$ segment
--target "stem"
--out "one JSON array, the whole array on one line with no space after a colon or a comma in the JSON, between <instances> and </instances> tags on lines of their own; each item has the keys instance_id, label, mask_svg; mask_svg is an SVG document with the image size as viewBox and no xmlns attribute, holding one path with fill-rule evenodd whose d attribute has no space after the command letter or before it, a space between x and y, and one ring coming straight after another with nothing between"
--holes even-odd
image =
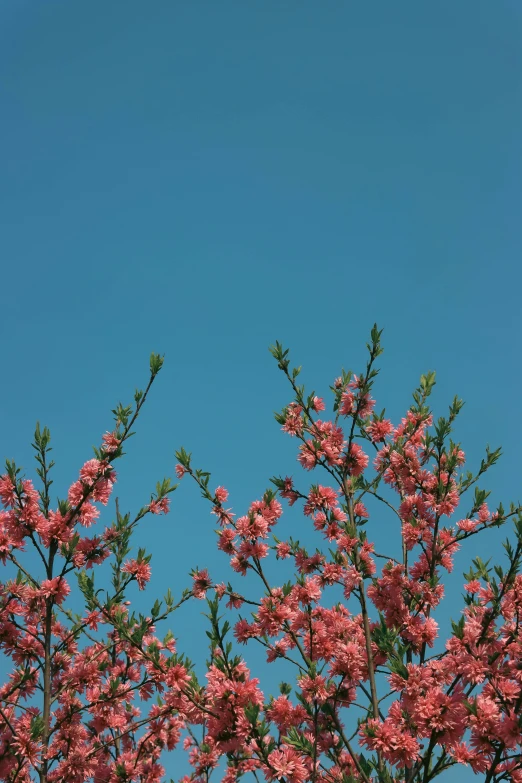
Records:
<instances>
[{"instance_id":1,"label":"stem","mask_svg":"<svg viewBox=\"0 0 522 783\"><path fill-rule=\"evenodd\" d=\"M45 752L48 748L50 733L51 693L51 638L52 616L52 598L47 598L46 603L45 632L44 645L44 691L43 720L44 724L43 729L42 742L44 749L44 757L40 779L41 783L46 783L47 779L48 763Z\"/></svg>"},{"instance_id":2,"label":"stem","mask_svg":"<svg viewBox=\"0 0 522 783\"><path fill-rule=\"evenodd\" d=\"M360 589L358 594L361 610L365 640L365 645L367 657L373 716L374 720L379 720L379 702L375 674L369 618L364 585L364 577L362 577ZM353 494L346 477L343 482L343 486L348 508L350 522L354 530L356 530L353 502ZM355 566L360 572L360 560L357 545L354 548L354 560ZM379 771L382 771L383 765L382 755L379 750L377 753Z\"/></svg>"},{"instance_id":3,"label":"stem","mask_svg":"<svg viewBox=\"0 0 522 783\"><path fill-rule=\"evenodd\" d=\"M118 758L120 754L121 744L120 731L116 729L115 736L115 750L116 758ZM119 593L121 586L121 569L117 567L116 571L114 587L116 588L116 592ZM111 651L111 658L113 667L115 666L117 657L116 650L116 643L115 641ZM119 524L121 519L119 507L119 500L116 496L115 501L117 523Z\"/></svg>"},{"instance_id":4,"label":"stem","mask_svg":"<svg viewBox=\"0 0 522 783\"><path fill-rule=\"evenodd\" d=\"M51 653L52 631L53 607L53 597L46 598L46 605L44 639L44 679L43 729L42 738L43 751L42 755L43 761L40 773L40 783L47 783L48 764L47 753L51 731L50 723L52 698L51 687L51 671L52 657ZM52 580L54 559L58 547L57 543L52 541L49 551L49 557L46 570L48 578Z\"/></svg>"},{"instance_id":5,"label":"stem","mask_svg":"<svg viewBox=\"0 0 522 783\"><path fill-rule=\"evenodd\" d=\"M365 644L368 662L368 667L372 706L374 719L379 720L379 703L376 684L371 637L371 633L364 586L364 581L358 593L361 607L365 640ZM350 522L355 530L355 523L352 492L346 479L344 482L344 488L348 507ZM357 549L354 547L354 559L357 570L360 570L360 561Z\"/></svg>"},{"instance_id":6,"label":"stem","mask_svg":"<svg viewBox=\"0 0 522 783\"><path fill-rule=\"evenodd\" d=\"M360 763L352 747L350 742L346 736L344 732L343 728L337 716L334 712L332 717L336 725L336 727L351 757L358 772L365 783L371 783L371 782L362 768Z\"/></svg>"}]
</instances>

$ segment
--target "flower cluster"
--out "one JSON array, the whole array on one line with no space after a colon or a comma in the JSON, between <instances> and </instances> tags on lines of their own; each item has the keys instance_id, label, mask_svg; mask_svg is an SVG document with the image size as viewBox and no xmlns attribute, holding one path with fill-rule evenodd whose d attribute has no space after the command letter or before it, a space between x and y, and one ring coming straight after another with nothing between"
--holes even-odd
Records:
<instances>
[{"instance_id":1,"label":"flower cluster","mask_svg":"<svg viewBox=\"0 0 522 783\"><path fill-rule=\"evenodd\" d=\"M117 506L116 523L91 537L82 535L83 528L95 525L101 511L97 504L107 505L117 477L112 462L121 456L121 446L128 437L162 361L155 354L151 359L151 378L146 392L136 392L136 409L117 407L115 431L105 434L94 458L86 461L64 499L53 509L50 500L50 435L47 429L36 428L34 445L42 488L39 492L12 462L7 462L5 475L0 476L0 556L6 575L0 583L0 649L13 666L0 691L0 780L8 782L77 783L92 780L108 783L127 780L161 781L165 771L159 759L163 749L173 749L180 739L185 715L195 708L189 697L180 695L188 677L176 671L176 650L172 636L161 640L156 634L156 623L176 608L171 597L167 596L164 610L157 601L149 617L136 617L130 612L126 592L134 580L142 590L150 577L149 557L141 549L136 558L127 558L132 530L144 515L168 512L168 495L174 488L167 479L159 484L151 502L141 510L133 521L120 515ZM94 568L111 557L112 591L103 602L94 586ZM67 599L76 580L85 600L85 611L77 616L68 606ZM30 569L35 559L26 558L27 549L35 552L41 573ZM174 706L162 698L167 692L182 702ZM147 706L154 695L158 702Z\"/></svg>"},{"instance_id":2,"label":"flower cluster","mask_svg":"<svg viewBox=\"0 0 522 783\"><path fill-rule=\"evenodd\" d=\"M380 331L373 329L367 370L357 376L344 373L333 382L333 417L325 417L326 401L296 384L299 369L291 369L287 352L277 343L272 352L292 386L295 397L277 418L284 432L298 440L298 462L307 471L321 471L326 480L301 490L293 477L272 479L279 494L291 506L300 502L306 520L324 544L312 552L293 538L280 539L282 508L273 489L251 504L246 515L237 518L225 506L229 493L221 486L213 494L208 488L208 474L192 468L190 454L179 452L178 476L189 474L197 483L219 521L218 548L227 555L233 572L258 578L262 595L246 597L230 585L218 584L211 614L213 650L230 703L220 705L220 721L206 720L203 754L191 745L192 779L199 781L227 757L226 783L237 780L248 770L261 770L267 781L316 782L429 781L457 764L468 765L488 781L505 780L522 783L522 640L522 517L520 508L489 510L486 491L477 488L477 479L498 460L500 451L489 451L477 475L464 472L465 454L449 437L462 403L455 398L447 418L434 421L427 402L435 382L433 373L422 377L409 410L397 426L376 413L372 393L380 347ZM493 570L478 558L467 577L464 607L449 639L434 652L439 633L436 611L444 597L443 575L452 571L455 554L468 538L505 523L509 517L515 521L515 544L506 543L507 567ZM226 598L229 611L249 603L252 615L235 619L233 631L236 642L244 646L255 640L264 646L268 663L279 661L296 670L294 685L282 684L281 695L264 705L256 681L245 675L252 701L241 704L232 681L244 663L223 645L228 623L219 627L217 605ZM372 526L368 508L380 500L394 514L399 546L395 558L379 554L366 531ZM294 565L294 579L282 585L271 584L264 563L271 552ZM472 486L476 489L469 511L459 519L457 513L463 497ZM199 693L210 711L216 699L210 686ZM200 596L210 588L210 579L201 580ZM349 738L348 725L357 728Z\"/></svg>"},{"instance_id":3,"label":"flower cluster","mask_svg":"<svg viewBox=\"0 0 522 783\"><path fill-rule=\"evenodd\" d=\"M373 328L366 368L359 376L344 372L332 382L332 416L324 399L298 385L299 368L291 368L288 353L277 343L272 352L292 388L293 398L276 419L297 444L297 462L316 483L288 476L272 478L273 486L237 516L228 508L229 492L223 485L210 490L210 474L195 468L186 450L177 451L176 476L194 479L217 521L217 545L242 589L225 582L215 583L206 567L191 570L192 583L176 604L170 593L144 616L133 613L126 595L134 583L143 591L151 578L150 556L143 549L130 556L131 533L145 515L167 514L173 485L166 478L133 520L117 511L115 523L90 537L82 536L107 504L116 479L114 467L162 361L151 357L151 380L145 392L136 392L136 409L117 407L115 430L105 434L94 458L85 463L65 499L52 509L49 496L49 433L38 428L35 437L41 492L10 462L0 481L0 558L5 567L18 570L0 584L0 648L14 666L0 692L0 781L52 783L157 783L165 777L161 754L182 744L192 770L181 783L207 783L214 772L226 783L252 778L289 783L428 783L458 765L467 765L487 783L522 783L522 508L490 509L487 492L478 486L479 479L498 459L501 452L488 450L477 474L464 471L466 455L450 435L462 403L455 398L446 417L434 421L428 402L435 380L432 372L422 377L409 410L397 425L374 411L375 362L381 352L379 330ZM505 524L514 521L514 539L505 543L506 565L493 568L476 556L465 580L463 607L446 641L439 640L438 610L445 596L443 578L453 570L455 554L468 540ZM201 682L169 633L160 639L157 624L190 599L207 600L211 653ZM277 696L266 697L245 658L252 643L264 651L267 663L284 667L292 682L282 682ZM398 544L391 554L380 553L378 502L391 514ZM103 601L94 581L95 567L107 559L112 570L111 588ZM303 512L301 541L289 535L282 502ZM74 572L86 606L79 616L67 607ZM32 548L44 567L41 575L31 575L22 558ZM276 567L287 577L273 584Z\"/></svg>"}]
</instances>

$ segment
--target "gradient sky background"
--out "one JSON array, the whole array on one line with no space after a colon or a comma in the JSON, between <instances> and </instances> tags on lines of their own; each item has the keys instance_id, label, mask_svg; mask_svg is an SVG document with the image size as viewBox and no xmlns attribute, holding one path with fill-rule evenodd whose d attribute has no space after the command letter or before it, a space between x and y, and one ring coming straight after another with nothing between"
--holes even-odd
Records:
<instances>
[{"instance_id":1,"label":"gradient sky background","mask_svg":"<svg viewBox=\"0 0 522 783\"><path fill-rule=\"evenodd\" d=\"M413 2L207 2L76 2L4 0L0 9L0 73L2 172L0 183L2 322L2 453L32 471L30 443L36 418L52 429L57 464L54 489L61 497L111 421L110 409L146 382L149 352L165 352L166 363L119 473L118 493L123 509L136 510L147 500L157 478L173 474L174 450L182 444L231 492L231 503L240 514L264 491L272 474L298 473L293 442L281 434L272 414L291 398L267 348L277 338L290 348L308 386L324 394L342 366L359 371L365 359L364 346L374 320L385 329L382 371L374 391L395 421L404 413L421 372L437 369L436 412L442 414L455 393L467 400L456 434L476 468L486 443L504 446L504 460L483 484L493 490L493 501L520 499L521 335L522 7L518 0ZM212 517L194 489L183 485L173 498L173 514L145 522L139 538L153 554L152 596L185 586L190 565L209 565L216 579L228 579L226 558L215 550ZM198 603L172 621L181 648L201 663L205 641ZM463 571L471 555L500 553L501 530L460 558L440 623L458 615ZM383 547L393 538L393 521L383 514L373 517L369 531ZM300 518L291 516L281 535L299 535ZM184 763L170 759L166 765L173 778L185 772ZM461 772L443 778L449 782L468 778Z\"/></svg>"}]
</instances>

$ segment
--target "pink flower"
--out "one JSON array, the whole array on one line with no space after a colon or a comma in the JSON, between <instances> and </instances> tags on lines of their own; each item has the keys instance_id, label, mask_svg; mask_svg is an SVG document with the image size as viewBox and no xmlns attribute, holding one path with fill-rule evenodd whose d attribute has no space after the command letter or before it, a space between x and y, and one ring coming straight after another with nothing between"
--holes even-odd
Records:
<instances>
[{"instance_id":1,"label":"pink flower","mask_svg":"<svg viewBox=\"0 0 522 783\"><path fill-rule=\"evenodd\" d=\"M286 696L281 695L272 702L270 707L267 711L268 716L277 726L279 730L286 733L290 727L299 725L302 721L306 719L306 712L302 706L294 707Z\"/></svg>"},{"instance_id":2,"label":"pink flower","mask_svg":"<svg viewBox=\"0 0 522 783\"><path fill-rule=\"evenodd\" d=\"M216 499L219 503L224 503L227 501L229 494L227 490L223 487L219 485L216 489L214 494Z\"/></svg>"},{"instance_id":3,"label":"pink flower","mask_svg":"<svg viewBox=\"0 0 522 783\"><path fill-rule=\"evenodd\" d=\"M304 469L311 470L316 466L320 452L315 448L312 440L308 440L300 446L300 452L298 459Z\"/></svg>"},{"instance_id":4,"label":"pink flower","mask_svg":"<svg viewBox=\"0 0 522 783\"><path fill-rule=\"evenodd\" d=\"M44 580L41 584L40 591L45 598L53 597L56 604L61 604L70 592L70 588L67 582L63 577L58 576L51 579Z\"/></svg>"},{"instance_id":5,"label":"pink flower","mask_svg":"<svg viewBox=\"0 0 522 783\"><path fill-rule=\"evenodd\" d=\"M372 442L376 443L385 440L386 436L393 432L393 427L392 423L388 420L384 420L380 421L374 421L368 425L367 430L370 435Z\"/></svg>"},{"instance_id":6,"label":"pink flower","mask_svg":"<svg viewBox=\"0 0 522 783\"><path fill-rule=\"evenodd\" d=\"M269 780L277 780L284 777L290 783L303 783L307 778L307 770L301 758L295 749L285 745L279 750L275 750L271 752L268 758L269 763L274 772L269 773Z\"/></svg>"},{"instance_id":7,"label":"pink flower","mask_svg":"<svg viewBox=\"0 0 522 783\"><path fill-rule=\"evenodd\" d=\"M486 524L490 519L490 513L488 507L486 503L483 503L480 508L478 514L479 521L483 524Z\"/></svg>"},{"instance_id":8,"label":"pink flower","mask_svg":"<svg viewBox=\"0 0 522 783\"><path fill-rule=\"evenodd\" d=\"M416 739L408 730L402 713L400 701L395 701L390 706L387 718L382 722L371 718L360 730L360 733L363 743L372 750L381 752L385 758L393 764L411 767L418 757L419 745Z\"/></svg>"},{"instance_id":9,"label":"pink flower","mask_svg":"<svg viewBox=\"0 0 522 783\"><path fill-rule=\"evenodd\" d=\"M299 496L297 492L293 489L293 481L291 477L286 477L284 483L284 489L280 491L280 496L288 500L289 507L295 503Z\"/></svg>"},{"instance_id":10,"label":"pink flower","mask_svg":"<svg viewBox=\"0 0 522 783\"><path fill-rule=\"evenodd\" d=\"M215 585L215 591L218 598L220 599L224 596L227 591L227 587L224 583L220 583Z\"/></svg>"},{"instance_id":11,"label":"pink flower","mask_svg":"<svg viewBox=\"0 0 522 783\"><path fill-rule=\"evenodd\" d=\"M93 484L96 479L103 475L106 464L96 459L91 459L86 462L80 471L80 478L83 483L89 486Z\"/></svg>"},{"instance_id":12,"label":"pink flower","mask_svg":"<svg viewBox=\"0 0 522 783\"><path fill-rule=\"evenodd\" d=\"M99 516L100 513L98 508L88 501L87 501L82 504L79 515L79 519L81 524L85 527L90 527L96 520Z\"/></svg>"},{"instance_id":13,"label":"pink flower","mask_svg":"<svg viewBox=\"0 0 522 783\"><path fill-rule=\"evenodd\" d=\"M113 485L116 481L116 475L115 471L111 471L110 474L98 479L93 488L92 495L93 500L101 503L106 506L110 497L113 487Z\"/></svg>"},{"instance_id":14,"label":"pink flower","mask_svg":"<svg viewBox=\"0 0 522 783\"><path fill-rule=\"evenodd\" d=\"M241 608L245 600L240 596L236 594L231 594L233 595L229 595L229 600L226 605L228 609L232 609L232 608L236 609Z\"/></svg>"},{"instance_id":15,"label":"pink flower","mask_svg":"<svg viewBox=\"0 0 522 783\"><path fill-rule=\"evenodd\" d=\"M286 542L279 542L276 547L277 556L280 560L289 557L291 550L290 545Z\"/></svg>"},{"instance_id":16,"label":"pink flower","mask_svg":"<svg viewBox=\"0 0 522 783\"><path fill-rule=\"evenodd\" d=\"M304 508L305 515L310 516L317 509L333 510L337 503L339 495L339 490L319 485L317 487L313 487L310 492Z\"/></svg>"},{"instance_id":17,"label":"pink flower","mask_svg":"<svg viewBox=\"0 0 522 783\"><path fill-rule=\"evenodd\" d=\"M149 564L142 561L141 563L134 559L133 559L126 562L121 569L123 573L128 573L136 579L139 589L144 590L146 583L150 580L151 574L151 568Z\"/></svg>"},{"instance_id":18,"label":"pink flower","mask_svg":"<svg viewBox=\"0 0 522 783\"><path fill-rule=\"evenodd\" d=\"M204 599L207 591L213 585L207 569L195 571L192 575L194 581L192 594L198 599Z\"/></svg>"},{"instance_id":19,"label":"pink flower","mask_svg":"<svg viewBox=\"0 0 522 783\"><path fill-rule=\"evenodd\" d=\"M114 433L107 432L102 436L103 450L108 453L111 453L117 450L121 444L121 440L117 438Z\"/></svg>"},{"instance_id":20,"label":"pink flower","mask_svg":"<svg viewBox=\"0 0 522 783\"><path fill-rule=\"evenodd\" d=\"M363 473L369 462L369 457L364 452L360 445L356 443L352 443L346 460L349 470L351 476L359 476Z\"/></svg>"},{"instance_id":21,"label":"pink flower","mask_svg":"<svg viewBox=\"0 0 522 783\"><path fill-rule=\"evenodd\" d=\"M190 677L186 669L183 665L178 663L167 670L166 682L169 687L177 689L181 689L185 687L190 680Z\"/></svg>"},{"instance_id":22,"label":"pink flower","mask_svg":"<svg viewBox=\"0 0 522 783\"><path fill-rule=\"evenodd\" d=\"M326 678L320 675L317 675L313 678L307 675L306 675L299 678L299 685L306 701L311 703L314 699L319 703L324 703L330 694L327 686L327 682Z\"/></svg>"},{"instance_id":23,"label":"pink flower","mask_svg":"<svg viewBox=\"0 0 522 783\"><path fill-rule=\"evenodd\" d=\"M75 506L79 504L83 498L84 494L84 487L81 481L77 481L70 486L68 493L68 500L71 505Z\"/></svg>"},{"instance_id":24,"label":"pink flower","mask_svg":"<svg viewBox=\"0 0 522 783\"><path fill-rule=\"evenodd\" d=\"M316 412L324 411L325 409L325 404L323 399L319 397L315 396L313 399L312 404L312 409Z\"/></svg>"},{"instance_id":25,"label":"pink flower","mask_svg":"<svg viewBox=\"0 0 522 783\"><path fill-rule=\"evenodd\" d=\"M368 418L373 411L375 405L375 401L367 394L360 399L357 404L358 410L358 416L362 419Z\"/></svg>"},{"instance_id":26,"label":"pink flower","mask_svg":"<svg viewBox=\"0 0 522 783\"><path fill-rule=\"evenodd\" d=\"M175 472L177 477L181 479L185 475L186 471L186 468L182 466L182 465L178 463L175 467Z\"/></svg>"},{"instance_id":27,"label":"pink flower","mask_svg":"<svg viewBox=\"0 0 522 783\"><path fill-rule=\"evenodd\" d=\"M98 625L102 620L102 616L100 610L94 610L89 612L88 612L84 620L84 621L89 629L94 631L98 630Z\"/></svg>"},{"instance_id":28,"label":"pink flower","mask_svg":"<svg viewBox=\"0 0 522 783\"><path fill-rule=\"evenodd\" d=\"M294 402L287 407L285 422L282 428L283 431L286 432L292 436L301 435L303 430L303 423L302 414L303 410L301 406Z\"/></svg>"},{"instance_id":29,"label":"pink flower","mask_svg":"<svg viewBox=\"0 0 522 783\"><path fill-rule=\"evenodd\" d=\"M235 544L234 540L236 536L235 530L231 528L226 528L223 530L218 532L218 548L228 554L234 554L236 551Z\"/></svg>"},{"instance_id":30,"label":"pink flower","mask_svg":"<svg viewBox=\"0 0 522 783\"><path fill-rule=\"evenodd\" d=\"M13 507L15 503L16 497L15 489L14 485L9 476L6 474L0 477L0 498L5 508L6 507Z\"/></svg>"},{"instance_id":31,"label":"pink flower","mask_svg":"<svg viewBox=\"0 0 522 783\"><path fill-rule=\"evenodd\" d=\"M162 513L167 514L170 509L170 501L168 497L164 497L159 500L154 500L150 502L149 508L150 512L157 515Z\"/></svg>"},{"instance_id":32,"label":"pink flower","mask_svg":"<svg viewBox=\"0 0 522 783\"><path fill-rule=\"evenodd\" d=\"M248 640L256 635L254 627L248 623L247 619L241 618L236 624L234 628L234 635L236 639L239 643L245 644Z\"/></svg>"},{"instance_id":33,"label":"pink flower","mask_svg":"<svg viewBox=\"0 0 522 783\"><path fill-rule=\"evenodd\" d=\"M465 532L470 532L474 530L478 524L478 520L464 519L457 522L457 527Z\"/></svg>"},{"instance_id":34,"label":"pink flower","mask_svg":"<svg viewBox=\"0 0 522 783\"><path fill-rule=\"evenodd\" d=\"M341 397L341 402L340 406L339 411L341 415L346 416L350 415L353 411L354 397L352 393L346 390Z\"/></svg>"}]
</instances>

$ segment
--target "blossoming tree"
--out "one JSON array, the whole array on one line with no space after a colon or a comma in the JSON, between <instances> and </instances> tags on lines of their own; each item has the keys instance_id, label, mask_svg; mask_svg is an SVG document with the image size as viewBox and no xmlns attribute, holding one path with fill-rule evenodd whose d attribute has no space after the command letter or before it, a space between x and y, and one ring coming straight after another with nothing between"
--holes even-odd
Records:
<instances>
[{"instance_id":1,"label":"blossoming tree","mask_svg":"<svg viewBox=\"0 0 522 783\"><path fill-rule=\"evenodd\" d=\"M455 397L447 417L434 422L427 402L436 380L433 373L423 376L404 419L396 426L374 411L372 392L382 332L373 327L366 370L358 376L344 373L332 384L333 416L324 418L325 401L297 384L300 368L292 368L286 350L278 343L271 351L292 387L293 399L277 418L283 430L299 442L298 460L305 471L321 471L321 476L310 487L287 477L271 479L278 493L290 505L298 503L324 545L312 553L294 539L280 540L273 535L283 510L273 490L251 504L246 515L236 518L225 506L229 493L222 487L209 491L209 475L194 468L186 451L178 452L178 475L191 474L219 520L218 547L230 556L230 566L237 575L255 574L262 593L248 596L232 585L217 584L210 606L212 658L205 687L197 693L208 712L202 716L204 739L187 741L195 780L204 780L223 756L228 760L224 781L231 783L248 771L259 771L268 781L350 783L428 783L457 765L467 765L486 782L522 781L522 574L522 508L512 506L491 512L477 481L498 459L501 452L488 450L477 474L464 471L465 454L449 436L463 403ZM439 653L431 653L439 630L434 614L444 595L442 573L451 571L455 552L472 538L504 524L509 519L514 520L514 541L504 543L507 564L493 569L476 557L466 578L464 609ZM220 626L219 605L226 600L228 609L245 607L253 611L235 622L234 635L238 643L257 642L266 648L268 661L286 660L295 673L294 684L282 683L279 696L266 702L258 682L225 640L229 622ZM377 552L365 529L369 518L366 501L373 498L383 503L396 515L401 557L393 558ZM294 580L283 584L270 585L263 562L270 555L293 561ZM200 598L213 586L207 570L195 573L196 593ZM465 514L455 512L470 490L474 491Z\"/></svg>"},{"instance_id":2,"label":"blossoming tree","mask_svg":"<svg viewBox=\"0 0 522 783\"><path fill-rule=\"evenodd\" d=\"M190 453L180 449L175 473L195 481L219 522L217 545L229 558L234 584L214 581L206 568L192 571L192 584L175 603L170 593L145 616L131 613L125 590L132 581L144 588L150 576L149 556L142 551L129 559L132 531L146 513L166 513L174 486L166 479L133 520L116 509L115 523L91 538L80 531L96 522L97 503L106 504L115 480L114 468L163 360L153 354L149 386L135 395L135 406L115 408L116 425L55 510L50 504L49 432L37 428L34 444L42 488L38 493L11 462L0 482L0 556L15 574L0 585L0 645L14 666L0 693L0 779L6 781L78 782L159 781L164 775L160 755L182 742L193 771L182 782L206 783L213 774L226 783L249 778L286 783L426 783L466 764L487 783L522 782L522 646L520 638L522 607L522 509L513 506L490 511L478 480L501 456L489 448L476 475L464 470L465 454L451 439L452 426L463 404L455 398L446 417L434 422L427 402L435 382L433 373L423 376L404 419L396 426L376 411L372 393L381 333L373 327L366 370L358 376L343 372L331 385L333 414L327 418L325 401L298 384L299 368L292 368L287 353L279 343L271 351L292 388L292 400L277 418L284 431L298 441L298 460L305 472L318 471L317 484L278 476L270 489L239 518L227 507L228 491L221 486L211 491L209 474L193 466ZM443 574L451 570L455 552L469 540L509 521L515 523L512 541L505 542L506 564L492 568L476 557L466 578L463 612L444 644L437 642L436 610L444 597ZM155 626L190 598L208 599L210 654L204 678L177 650L172 633L160 639ZM232 626L236 645L260 644L269 663L284 664L292 682L281 682L279 696L267 698L242 655L229 637ZM396 517L399 546L395 557L379 553L368 534L370 501L383 503ZM313 550L288 535L278 495L290 505L299 505L321 546ZM72 572L76 573L86 610L75 614L66 602ZM96 590L93 569L110 557L111 590ZM24 567L24 548L33 548L41 562L42 578ZM266 558L279 559L281 572L294 577L271 585ZM456 510L469 493L471 498L464 514Z\"/></svg>"},{"instance_id":3,"label":"blossoming tree","mask_svg":"<svg viewBox=\"0 0 522 783\"><path fill-rule=\"evenodd\" d=\"M100 450L80 469L79 476L57 508L51 508L50 433L37 425L34 445L41 488L38 492L31 481L22 477L16 465L8 460L6 473L0 479L0 555L3 565L14 570L13 577L0 582L0 648L13 664L6 682L0 689L0 780L13 782L36 780L48 782L159 780L164 771L158 761L162 748L175 747L183 722L175 710L158 702L144 714L143 708L152 694L167 691L171 669L156 666L161 650L172 653L175 645L170 634L162 642L154 636L155 624L191 596L188 590L176 604L169 593L163 605L156 601L148 617L131 615L125 591L134 580L142 589L150 577L150 557L140 550L136 558L128 558L132 531L146 514L167 513L173 484L167 479L157 485L156 492L134 518L120 514L117 506L116 521L102 533L89 537L82 532L93 525L100 513L97 504L107 505L116 477L112 463L122 456L122 450L163 362L159 355L150 356L150 382L144 391L136 391L134 407L118 406L114 412L117 426L104 436ZM95 590L93 568L111 556L112 588L105 591ZM86 609L80 615L67 606L71 578L75 572ZM32 573L23 562L29 548L36 554L40 572Z\"/></svg>"}]
</instances>

